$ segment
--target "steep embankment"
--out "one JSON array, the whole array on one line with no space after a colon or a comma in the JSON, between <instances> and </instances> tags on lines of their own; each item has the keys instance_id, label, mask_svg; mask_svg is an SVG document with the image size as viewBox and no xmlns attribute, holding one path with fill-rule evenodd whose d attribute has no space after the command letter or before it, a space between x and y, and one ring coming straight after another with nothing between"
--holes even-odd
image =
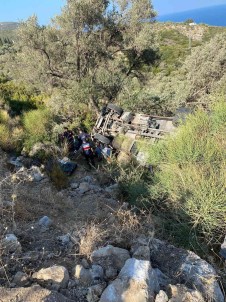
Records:
<instances>
[{"instance_id":1,"label":"steep embankment","mask_svg":"<svg viewBox=\"0 0 226 302\"><path fill-rule=\"evenodd\" d=\"M59 191L52 184L43 167L30 166L32 159L21 157L16 161L10 161L6 154L1 152L0 156L1 174L1 213L0 280L1 285L0 292L2 301L6 302L11 301L16 297L25 302L37 302L47 298L48 301L113 302L123 301L130 302L139 297L141 302L154 301L170 301L186 299L191 302L208 301L210 296L218 302L223 302L223 296L218 284L215 270L206 262L191 252L176 248L153 237L153 216L144 212L138 213L128 208L127 204L121 204L117 199L117 184L111 185L111 180L104 170L87 171L83 164L79 166L73 175L69 177L69 186ZM27 168L22 165L26 163Z\"/></svg>"}]
</instances>

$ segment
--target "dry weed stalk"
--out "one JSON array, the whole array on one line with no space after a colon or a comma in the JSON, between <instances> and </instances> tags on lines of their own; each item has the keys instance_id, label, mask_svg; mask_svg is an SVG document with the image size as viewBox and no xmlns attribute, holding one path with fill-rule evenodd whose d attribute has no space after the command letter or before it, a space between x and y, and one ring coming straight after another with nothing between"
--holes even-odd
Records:
<instances>
[{"instance_id":1,"label":"dry weed stalk","mask_svg":"<svg viewBox=\"0 0 226 302\"><path fill-rule=\"evenodd\" d=\"M129 209L123 209L122 207L116 211L111 210L114 212L115 220L111 227L114 233L114 237L117 242L124 243L125 245L129 245L132 241L141 235L144 235L152 238L154 235L154 227L152 217L150 212L146 211L140 211L139 214L135 213L135 208L131 210Z\"/></svg>"},{"instance_id":2,"label":"dry weed stalk","mask_svg":"<svg viewBox=\"0 0 226 302\"><path fill-rule=\"evenodd\" d=\"M29 173L21 167L17 172L11 173L5 175L1 175L2 177L0 180L0 213L1 217L0 224L0 270L2 271L3 279L3 283L5 278L5 281L10 285L10 278L8 274L7 263L10 254L6 254L2 245L2 240L7 233L13 233L17 228L15 217L16 213L17 206L17 197L18 187L23 183L29 179ZM17 261L16 257L13 261Z\"/></svg>"},{"instance_id":3,"label":"dry weed stalk","mask_svg":"<svg viewBox=\"0 0 226 302\"><path fill-rule=\"evenodd\" d=\"M88 258L89 258L91 254L97 247L101 243L103 243L104 239L105 238L107 234L107 230L103 230L99 225L94 223L95 222L90 222L92 223L88 224L83 228L82 229L79 235L80 239L79 248L79 254L86 256Z\"/></svg>"}]
</instances>

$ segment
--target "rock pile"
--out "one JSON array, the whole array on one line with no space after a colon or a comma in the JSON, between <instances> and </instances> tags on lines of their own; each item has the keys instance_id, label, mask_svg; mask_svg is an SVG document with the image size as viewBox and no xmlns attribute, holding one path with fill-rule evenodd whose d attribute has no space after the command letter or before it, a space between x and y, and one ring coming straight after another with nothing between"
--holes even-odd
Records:
<instances>
[{"instance_id":1,"label":"rock pile","mask_svg":"<svg viewBox=\"0 0 226 302\"><path fill-rule=\"evenodd\" d=\"M14 289L0 289L1 298L4 297L3 302L11 301L16 295L24 302L34 302L43 301L40 297L48 297L48 301L107 302L174 302L178 301L195 302L203 302L207 301L224 302L224 298L217 280L217 276L215 270L206 262L193 253L175 247L157 239L152 239L150 242L146 239L147 245L133 246L130 251L110 245L98 249L94 251L89 259L84 258L80 259L80 264L75 265L74 270L69 270L65 267L61 265L54 265L50 267L44 268L34 273L29 277L23 272L17 272L13 279ZM138 238L137 242L143 242Z\"/></svg>"}]
</instances>

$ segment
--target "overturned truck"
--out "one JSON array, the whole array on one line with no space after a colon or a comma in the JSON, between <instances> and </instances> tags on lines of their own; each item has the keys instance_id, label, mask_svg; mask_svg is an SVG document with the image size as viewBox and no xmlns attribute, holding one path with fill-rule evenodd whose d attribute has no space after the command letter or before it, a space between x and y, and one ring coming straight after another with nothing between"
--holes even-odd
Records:
<instances>
[{"instance_id":1,"label":"overturned truck","mask_svg":"<svg viewBox=\"0 0 226 302\"><path fill-rule=\"evenodd\" d=\"M109 104L103 108L95 124L92 135L95 139L104 144L111 145L118 155L118 159L122 161L126 160L134 154L140 163L145 163L144 154L138 150L136 142L142 138L148 139L151 144L166 137L165 136L170 134L175 128L173 124L174 117L163 117L138 113L134 113L126 111L114 104Z\"/></svg>"}]
</instances>

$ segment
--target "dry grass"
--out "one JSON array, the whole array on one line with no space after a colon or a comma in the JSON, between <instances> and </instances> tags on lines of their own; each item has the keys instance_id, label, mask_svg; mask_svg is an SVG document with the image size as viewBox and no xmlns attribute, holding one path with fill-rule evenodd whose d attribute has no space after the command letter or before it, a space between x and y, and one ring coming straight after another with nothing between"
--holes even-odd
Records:
<instances>
[{"instance_id":1,"label":"dry grass","mask_svg":"<svg viewBox=\"0 0 226 302\"><path fill-rule=\"evenodd\" d=\"M125 248L130 247L134 240L140 236L144 235L152 239L154 235L154 226L152 217L151 212L147 211L141 211L138 213L136 213L136 208L132 209L132 211L129 209L125 209L121 208L116 211L113 211L113 213L115 220L113 224L111 224L111 238L113 238L115 243L125 247Z\"/></svg>"},{"instance_id":2,"label":"dry grass","mask_svg":"<svg viewBox=\"0 0 226 302\"><path fill-rule=\"evenodd\" d=\"M92 223L86 225L85 227L81 229L80 233L79 253L80 254L89 258L92 252L102 243L103 243L104 239L105 238L107 234L107 230L104 230L98 226L98 225L93 222L90 222Z\"/></svg>"}]
</instances>

